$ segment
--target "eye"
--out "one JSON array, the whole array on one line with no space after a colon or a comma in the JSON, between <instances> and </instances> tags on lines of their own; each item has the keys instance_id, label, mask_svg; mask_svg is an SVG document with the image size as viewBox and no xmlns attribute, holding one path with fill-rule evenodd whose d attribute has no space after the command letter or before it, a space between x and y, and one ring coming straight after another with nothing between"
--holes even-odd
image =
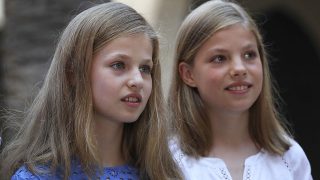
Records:
<instances>
[{"instance_id":1,"label":"eye","mask_svg":"<svg viewBox=\"0 0 320 180\"><path fill-rule=\"evenodd\" d=\"M111 63L111 67L116 70L120 70L125 69L125 64L122 62L116 62L112 64Z\"/></svg>"},{"instance_id":2,"label":"eye","mask_svg":"<svg viewBox=\"0 0 320 180\"><path fill-rule=\"evenodd\" d=\"M221 63L226 60L225 56L221 55L218 55L214 56L211 60L212 62L217 63Z\"/></svg>"},{"instance_id":3,"label":"eye","mask_svg":"<svg viewBox=\"0 0 320 180\"><path fill-rule=\"evenodd\" d=\"M254 51L249 51L244 54L244 59L248 60L252 60L256 58L257 57L257 53Z\"/></svg>"},{"instance_id":4,"label":"eye","mask_svg":"<svg viewBox=\"0 0 320 180\"><path fill-rule=\"evenodd\" d=\"M141 65L143 66L139 67L140 72L147 74L151 74L152 67L149 65Z\"/></svg>"}]
</instances>

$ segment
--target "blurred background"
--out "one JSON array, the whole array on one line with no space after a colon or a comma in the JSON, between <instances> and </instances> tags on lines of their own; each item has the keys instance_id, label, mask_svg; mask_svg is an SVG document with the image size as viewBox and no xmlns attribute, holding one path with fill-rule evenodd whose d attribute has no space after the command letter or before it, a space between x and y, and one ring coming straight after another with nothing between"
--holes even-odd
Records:
<instances>
[{"instance_id":1,"label":"blurred background","mask_svg":"<svg viewBox=\"0 0 320 180\"><path fill-rule=\"evenodd\" d=\"M320 95L317 91L320 75L320 0L258 0L238 0L254 17L262 31L271 59L271 69L279 87L284 103L281 108L292 127L296 139L304 149L311 163L313 178L320 179L320 131L317 125L320 118ZM104 0L0 0L0 107L1 111L9 109L18 110L25 110L41 85L50 63L59 34L70 20L74 16L94 3L109 2ZM167 96L171 75L175 36L178 28L187 13L206 0L117 0L131 6L143 15L161 35L161 57L164 91ZM6 142L10 133L2 130L4 118L0 118L0 134Z\"/></svg>"}]
</instances>

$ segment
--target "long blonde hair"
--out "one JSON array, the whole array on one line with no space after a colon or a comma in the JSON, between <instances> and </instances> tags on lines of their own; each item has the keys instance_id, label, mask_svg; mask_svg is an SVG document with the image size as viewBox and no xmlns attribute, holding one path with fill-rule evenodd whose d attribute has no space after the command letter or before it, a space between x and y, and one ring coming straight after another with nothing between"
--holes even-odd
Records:
<instances>
[{"instance_id":1,"label":"long blonde hair","mask_svg":"<svg viewBox=\"0 0 320 180\"><path fill-rule=\"evenodd\" d=\"M185 19L180 28L177 37L176 50L172 83L170 88L169 105L172 113L171 116L174 126L174 131L177 136L183 151L187 154L195 157L206 156L211 146L212 139L211 126L206 113L205 113L202 101L196 89L190 87L184 83L179 74L178 67L179 63L184 62L192 66L196 54L201 46L216 32L226 27L236 24L242 24L251 30L255 36L263 68L263 86L262 91L255 103L250 109L249 122L249 133L254 142L260 147L272 153L281 154L290 147L289 142L285 137L287 135L287 129L280 115L275 107L275 98L276 92L272 85L270 71L262 38L254 21L241 6L235 3L221 0L211 0L201 5L190 13Z\"/></svg>"},{"instance_id":2,"label":"long blonde hair","mask_svg":"<svg viewBox=\"0 0 320 180\"><path fill-rule=\"evenodd\" d=\"M33 172L37 171L36 166L49 164L51 170L55 171L58 167L64 169L64 179L68 179L71 172L71 161L75 158L79 159L81 166L88 175L94 174L94 167L101 166L97 155L93 133L93 110L92 93L90 83L90 73L93 54L109 42L121 36L143 33L149 37L153 46L153 62L152 79L153 89L145 109L135 123L125 124L123 138L123 154L128 163L139 169L140 179L180 179L180 174L170 154L167 143L167 122L163 115L164 111L159 58L159 44L157 35L152 28L141 15L127 5L112 2L97 5L84 11L76 16L68 25L63 32L57 45L53 59L43 85L26 114L22 126L14 140L3 150L1 157L1 177L9 178L20 166L24 165Z\"/></svg>"}]
</instances>

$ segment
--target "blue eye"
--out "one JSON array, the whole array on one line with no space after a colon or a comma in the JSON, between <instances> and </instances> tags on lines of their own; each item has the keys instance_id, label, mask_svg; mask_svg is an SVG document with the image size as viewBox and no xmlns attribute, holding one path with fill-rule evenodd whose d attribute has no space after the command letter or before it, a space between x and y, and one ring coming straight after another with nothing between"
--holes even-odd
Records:
<instances>
[{"instance_id":1,"label":"blue eye","mask_svg":"<svg viewBox=\"0 0 320 180\"><path fill-rule=\"evenodd\" d=\"M151 74L151 70L152 70L151 66L147 65L141 65L143 66L139 67L140 72L147 74Z\"/></svg>"},{"instance_id":2,"label":"blue eye","mask_svg":"<svg viewBox=\"0 0 320 180\"><path fill-rule=\"evenodd\" d=\"M211 60L212 62L217 63L222 63L226 58L224 56L220 55L218 55L214 56Z\"/></svg>"},{"instance_id":3,"label":"blue eye","mask_svg":"<svg viewBox=\"0 0 320 180\"><path fill-rule=\"evenodd\" d=\"M254 51L248 51L250 52L246 52L244 55L244 59L249 60L255 59L257 57L257 53Z\"/></svg>"},{"instance_id":4,"label":"blue eye","mask_svg":"<svg viewBox=\"0 0 320 180\"><path fill-rule=\"evenodd\" d=\"M111 63L111 67L116 70L120 70L125 69L125 64L122 62L116 62L112 64Z\"/></svg>"}]
</instances>

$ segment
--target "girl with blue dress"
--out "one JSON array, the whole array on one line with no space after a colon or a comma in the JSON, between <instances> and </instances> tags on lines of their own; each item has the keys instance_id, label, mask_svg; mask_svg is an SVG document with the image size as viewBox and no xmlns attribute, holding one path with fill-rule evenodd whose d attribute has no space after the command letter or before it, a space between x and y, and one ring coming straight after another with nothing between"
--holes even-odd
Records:
<instances>
[{"instance_id":1,"label":"girl with blue dress","mask_svg":"<svg viewBox=\"0 0 320 180\"><path fill-rule=\"evenodd\" d=\"M128 180L145 179L161 180L166 179L181 179L180 173L170 154L166 136L167 125L163 115L164 111L160 72L159 51L159 45L157 35L144 18L129 6L119 3L110 2L96 5L82 12L73 18L62 34L56 48L48 73L38 94L26 113L22 126L13 140L6 146L1 155L1 179L10 179L14 180L27 179L37 180L70 179L78 180L87 179L124 179Z\"/></svg>"}]
</instances>

